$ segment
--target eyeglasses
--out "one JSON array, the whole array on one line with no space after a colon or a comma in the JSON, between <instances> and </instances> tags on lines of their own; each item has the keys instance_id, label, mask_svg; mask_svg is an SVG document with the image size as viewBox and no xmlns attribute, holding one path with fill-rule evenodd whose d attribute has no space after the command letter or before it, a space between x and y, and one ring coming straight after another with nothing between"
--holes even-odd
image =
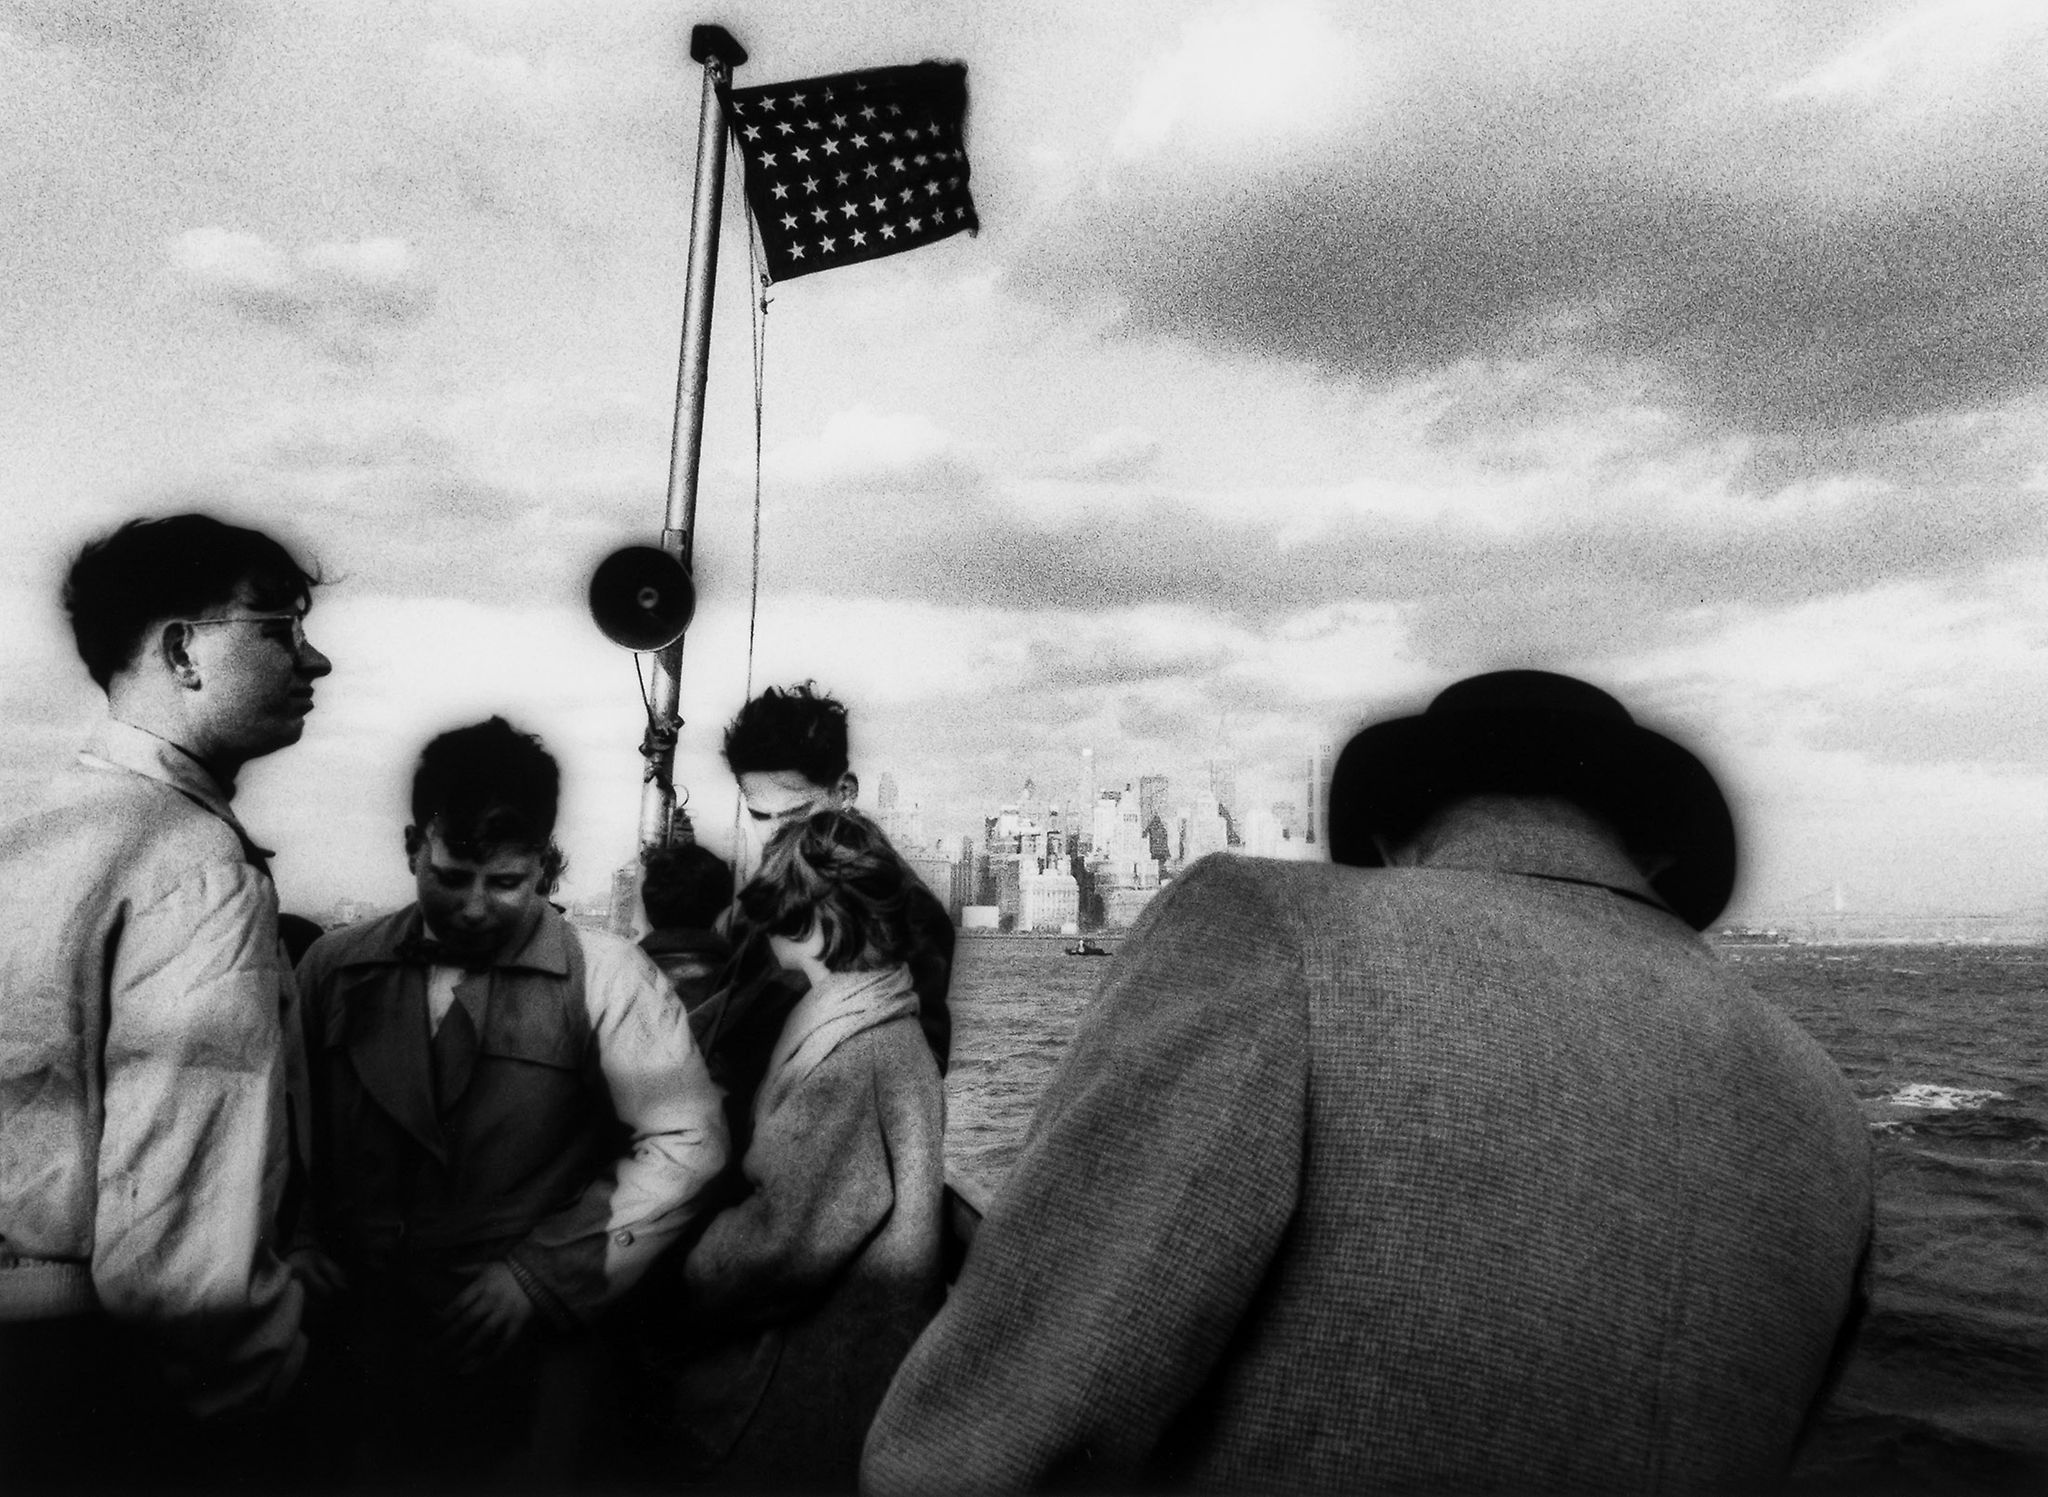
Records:
<instances>
[{"instance_id":1,"label":"eyeglasses","mask_svg":"<svg viewBox=\"0 0 2048 1497\"><path fill-rule=\"evenodd\" d=\"M289 646L294 652L302 651L307 645L303 615L296 613L270 613L270 614L225 616L208 618L173 620L192 627L241 623L290 623ZM288 643L285 638L275 635L266 635L279 644Z\"/></svg>"}]
</instances>

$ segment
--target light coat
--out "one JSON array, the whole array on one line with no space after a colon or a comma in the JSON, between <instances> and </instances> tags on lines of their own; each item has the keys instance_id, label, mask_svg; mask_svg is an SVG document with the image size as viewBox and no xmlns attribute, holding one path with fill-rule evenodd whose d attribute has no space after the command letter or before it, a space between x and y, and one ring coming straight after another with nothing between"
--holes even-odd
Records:
<instances>
[{"instance_id":1,"label":"light coat","mask_svg":"<svg viewBox=\"0 0 2048 1497\"><path fill-rule=\"evenodd\" d=\"M898 1375L866 1447L865 1486L882 1494L1028 1489L1054 1485L1292 1491L1756 1491L1785 1470L1849 1311L1872 1216L1868 1140L1855 1097L1819 1046L1734 977L1603 839L1561 833L1448 842L1425 869L1371 870L1221 857L1203 860L1154 903L1120 953L1035 1117L1021 1160L995 1199L952 1297Z\"/></svg>"},{"instance_id":2,"label":"light coat","mask_svg":"<svg viewBox=\"0 0 2048 1497\"><path fill-rule=\"evenodd\" d=\"M896 1015L876 1024L813 1022L823 994L814 989L790 1019L755 1103L755 1130L742 1169L750 1194L715 1218L683 1266L685 1317L676 1330L699 1344L683 1368L678 1401L691 1459L727 1488L812 1492L853 1489L866 1430L896 1368L942 1299L943 1089L906 977Z\"/></svg>"},{"instance_id":3,"label":"light coat","mask_svg":"<svg viewBox=\"0 0 2048 1497\"><path fill-rule=\"evenodd\" d=\"M274 1234L290 1161L287 1090L299 1052L287 1042L295 994L278 944L275 888L219 784L184 751L146 731L110 719L71 769L0 829L0 1238L21 1263L0 1270L0 1321L95 1311L147 1327L187 1408L203 1414L260 1406L282 1396L303 1361L302 1292L280 1260Z\"/></svg>"}]
</instances>

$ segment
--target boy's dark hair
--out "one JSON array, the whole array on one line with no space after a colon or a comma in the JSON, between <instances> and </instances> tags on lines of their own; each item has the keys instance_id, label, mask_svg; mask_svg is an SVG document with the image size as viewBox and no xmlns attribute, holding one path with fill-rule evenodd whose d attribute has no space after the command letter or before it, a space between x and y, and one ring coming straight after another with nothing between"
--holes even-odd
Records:
<instances>
[{"instance_id":1,"label":"boy's dark hair","mask_svg":"<svg viewBox=\"0 0 2048 1497\"><path fill-rule=\"evenodd\" d=\"M847 710L840 702L816 690L814 682L808 681L787 689L769 688L742 708L726 729L723 744L724 758L735 777L744 773L795 770L817 785L829 787L837 783L849 768Z\"/></svg>"},{"instance_id":2,"label":"boy's dark hair","mask_svg":"<svg viewBox=\"0 0 2048 1497\"><path fill-rule=\"evenodd\" d=\"M135 519L81 548L62 588L62 603L70 619L78 652L95 683L105 690L114 675L134 661L149 626L164 620L197 616L209 608L231 603L242 584L248 583L256 611L306 611L321 577L300 564L282 544L262 532L228 524L203 514L189 513L158 519Z\"/></svg>"},{"instance_id":3,"label":"boy's dark hair","mask_svg":"<svg viewBox=\"0 0 2048 1497\"><path fill-rule=\"evenodd\" d=\"M740 911L747 923L769 934L801 939L816 923L824 937L820 958L831 971L866 971L904 961L910 949L909 900L915 876L874 821L852 809L824 810L785 826L767 845L759 872L739 894Z\"/></svg>"},{"instance_id":4,"label":"boy's dark hair","mask_svg":"<svg viewBox=\"0 0 2048 1497\"><path fill-rule=\"evenodd\" d=\"M408 838L409 852L432 826L450 851L465 860L482 861L498 849L517 848L541 852L545 873L542 892L551 892L564 862L551 840L558 809L560 769L536 736L521 732L495 714L484 722L445 732L426 744L413 778L411 796L412 833Z\"/></svg>"},{"instance_id":5,"label":"boy's dark hair","mask_svg":"<svg viewBox=\"0 0 2048 1497\"><path fill-rule=\"evenodd\" d=\"M710 928L733 899L734 877L731 866L702 844L655 848L643 853L642 903L651 928L667 930Z\"/></svg>"}]
</instances>

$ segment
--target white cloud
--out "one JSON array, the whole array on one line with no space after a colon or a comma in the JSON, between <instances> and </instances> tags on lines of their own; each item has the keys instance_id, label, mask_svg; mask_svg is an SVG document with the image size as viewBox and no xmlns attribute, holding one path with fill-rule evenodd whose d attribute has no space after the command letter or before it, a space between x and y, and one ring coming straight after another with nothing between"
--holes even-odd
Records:
<instances>
[{"instance_id":1,"label":"white cloud","mask_svg":"<svg viewBox=\"0 0 2048 1497\"><path fill-rule=\"evenodd\" d=\"M928 416L916 413L879 411L859 406L831 414L814 438L785 445L766 464L768 471L781 480L814 485L852 482L873 485L929 479L939 470L955 467L963 460L964 448Z\"/></svg>"},{"instance_id":2,"label":"white cloud","mask_svg":"<svg viewBox=\"0 0 2048 1497\"><path fill-rule=\"evenodd\" d=\"M1188 25L1176 49L1152 67L1136 85L1130 107L1110 142L1116 154L1129 158L1151 156L1169 145L1195 147L1206 153L1268 152L1278 140L1314 138L1331 125L1341 102L1359 85L1357 54L1320 5L1291 3L1209 13Z\"/></svg>"},{"instance_id":3,"label":"white cloud","mask_svg":"<svg viewBox=\"0 0 2048 1497\"><path fill-rule=\"evenodd\" d=\"M1858 103L1892 110L1903 120L1962 103L1993 74L2010 69L2017 76L2039 82L2043 63L2048 60L2048 10L2035 0L1944 0L1928 5L1834 57L1781 90L1780 98Z\"/></svg>"},{"instance_id":4,"label":"white cloud","mask_svg":"<svg viewBox=\"0 0 2048 1497\"><path fill-rule=\"evenodd\" d=\"M1081 444L1057 468L1062 476L1083 480L1126 480L1143 476L1152 470L1161 450L1161 444L1156 436L1140 427L1124 425L1097 433Z\"/></svg>"},{"instance_id":5,"label":"white cloud","mask_svg":"<svg viewBox=\"0 0 2048 1497\"><path fill-rule=\"evenodd\" d=\"M432 306L433 291L403 239L381 236L353 242L317 242L306 247L295 257L258 234L214 225L182 231L168 245L171 262L196 292L257 321L303 331L343 357L362 357L367 351L366 336L381 328L404 325L422 319Z\"/></svg>"},{"instance_id":6,"label":"white cloud","mask_svg":"<svg viewBox=\"0 0 2048 1497\"><path fill-rule=\"evenodd\" d=\"M282 251L258 235L214 226L192 229L179 236L170 247L175 265L198 282L273 293L289 286L294 275L288 258Z\"/></svg>"},{"instance_id":7,"label":"white cloud","mask_svg":"<svg viewBox=\"0 0 2048 1497\"><path fill-rule=\"evenodd\" d=\"M415 273L409 248L403 239L383 237L351 243L326 243L313 245L302 253L301 261L309 269L332 277L337 281L367 286L386 286L410 280Z\"/></svg>"}]
</instances>

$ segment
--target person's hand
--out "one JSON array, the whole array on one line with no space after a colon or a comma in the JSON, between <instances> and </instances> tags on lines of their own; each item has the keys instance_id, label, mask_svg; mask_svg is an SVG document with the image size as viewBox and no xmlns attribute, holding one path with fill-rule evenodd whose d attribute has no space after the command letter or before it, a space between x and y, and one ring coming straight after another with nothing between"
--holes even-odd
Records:
<instances>
[{"instance_id":1,"label":"person's hand","mask_svg":"<svg viewBox=\"0 0 2048 1497\"><path fill-rule=\"evenodd\" d=\"M482 1268L441 1315L442 1325L432 1344L432 1351L452 1362L458 1372L469 1374L502 1356L523 1332L535 1313L535 1303L519 1283L508 1264L499 1261Z\"/></svg>"},{"instance_id":2,"label":"person's hand","mask_svg":"<svg viewBox=\"0 0 2048 1497\"><path fill-rule=\"evenodd\" d=\"M337 1262L318 1248L309 1247L296 1250L287 1255L286 1262L290 1270L313 1298L324 1300L346 1290L348 1285L346 1274Z\"/></svg>"}]
</instances>

